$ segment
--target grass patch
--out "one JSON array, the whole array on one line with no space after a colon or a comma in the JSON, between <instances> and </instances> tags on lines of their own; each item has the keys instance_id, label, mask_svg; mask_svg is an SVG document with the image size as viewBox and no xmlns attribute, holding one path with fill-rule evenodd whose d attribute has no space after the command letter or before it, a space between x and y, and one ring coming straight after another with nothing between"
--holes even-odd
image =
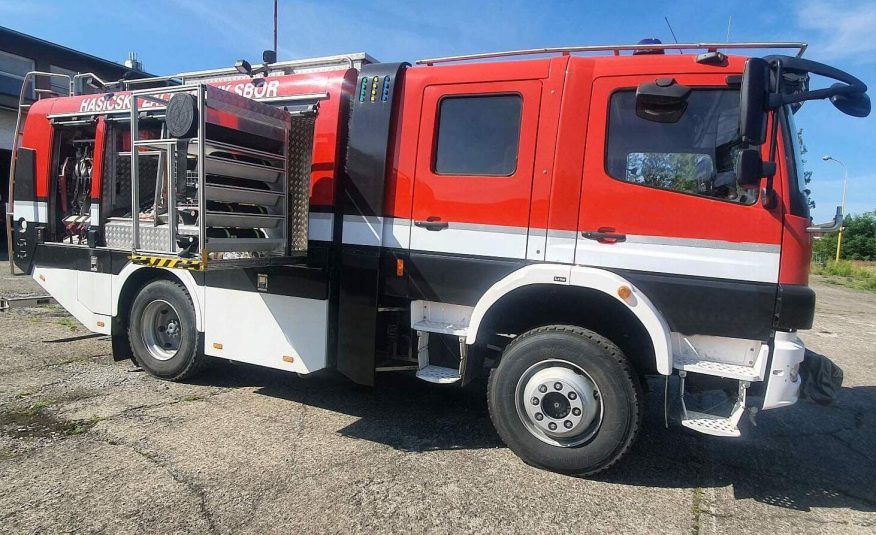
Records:
<instances>
[{"instance_id":1,"label":"grass patch","mask_svg":"<svg viewBox=\"0 0 876 535\"><path fill-rule=\"evenodd\" d=\"M44 401L39 401L25 408L7 409L0 412L0 433L16 438L33 437L39 438L65 436L76 436L87 432L101 420L95 417L88 420L64 420L47 410L51 403Z\"/></svg>"},{"instance_id":2,"label":"grass patch","mask_svg":"<svg viewBox=\"0 0 876 535\"><path fill-rule=\"evenodd\" d=\"M56 321L57 324L68 328L74 332L78 329L77 323L67 318L63 318Z\"/></svg>"},{"instance_id":3,"label":"grass patch","mask_svg":"<svg viewBox=\"0 0 876 535\"><path fill-rule=\"evenodd\" d=\"M192 395L191 396L187 396L182 399L185 402L189 402L200 401L206 398L202 397L204 396Z\"/></svg>"},{"instance_id":4,"label":"grass patch","mask_svg":"<svg viewBox=\"0 0 876 535\"><path fill-rule=\"evenodd\" d=\"M41 413L43 410L51 405L51 403L44 401L38 401L30 406L30 407L23 412L29 416L35 416Z\"/></svg>"},{"instance_id":5,"label":"grass patch","mask_svg":"<svg viewBox=\"0 0 876 535\"><path fill-rule=\"evenodd\" d=\"M812 274L824 276L829 282L853 288L876 292L876 268L864 265L857 265L851 262L842 260L838 262L829 262L823 265L812 265Z\"/></svg>"}]
</instances>

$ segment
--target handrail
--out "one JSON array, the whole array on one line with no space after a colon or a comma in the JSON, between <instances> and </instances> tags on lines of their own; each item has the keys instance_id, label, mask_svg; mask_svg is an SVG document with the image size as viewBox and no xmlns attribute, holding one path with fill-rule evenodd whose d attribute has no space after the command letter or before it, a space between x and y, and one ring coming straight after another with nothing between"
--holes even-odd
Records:
<instances>
[{"instance_id":1,"label":"handrail","mask_svg":"<svg viewBox=\"0 0 876 535\"><path fill-rule=\"evenodd\" d=\"M14 185L17 160L17 151L21 135L22 121L22 112L25 108L25 103L28 81L33 80L35 97L40 94L36 86L36 79L40 76L62 78L68 79L68 94L72 94L73 81L70 76L66 74L37 71L29 71L23 78L19 96L18 107L12 147L11 161L9 170L7 212L6 216L7 222L7 246L11 274L15 274L13 249L14 199Z\"/></svg>"},{"instance_id":2,"label":"handrail","mask_svg":"<svg viewBox=\"0 0 876 535\"><path fill-rule=\"evenodd\" d=\"M363 52L345 54L284 61L266 65L270 71L299 68L318 67L329 67L336 64L347 63L352 69L356 62L375 62L374 58ZM200 79L218 76L237 75L244 76L233 67L177 73L170 75L125 80L125 86L127 90L135 85L167 81L178 81L183 84L195 83Z\"/></svg>"},{"instance_id":3,"label":"handrail","mask_svg":"<svg viewBox=\"0 0 876 535\"><path fill-rule=\"evenodd\" d=\"M809 44L802 42L729 42L727 43L639 44L602 45L538 48L463 55L423 59L417 60L415 64L426 65L432 65L438 63L443 63L505 57L546 54L557 54L568 55L572 53L603 52L613 52L615 56L619 56L621 51L655 51L678 50L698 50L705 49L711 52L723 49L798 49L797 56L802 56Z\"/></svg>"}]
</instances>

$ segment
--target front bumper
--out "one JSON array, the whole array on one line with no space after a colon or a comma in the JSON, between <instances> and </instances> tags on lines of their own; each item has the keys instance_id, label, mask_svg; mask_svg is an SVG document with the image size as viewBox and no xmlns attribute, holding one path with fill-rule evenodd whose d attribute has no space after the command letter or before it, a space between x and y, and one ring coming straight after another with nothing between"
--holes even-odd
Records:
<instances>
[{"instance_id":1,"label":"front bumper","mask_svg":"<svg viewBox=\"0 0 876 535\"><path fill-rule=\"evenodd\" d=\"M766 410L791 405L797 402L801 386L800 367L803 362L806 351L805 345L793 331L791 332L776 332L775 336L771 366L767 373L762 409Z\"/></svg>"}]
</instances>

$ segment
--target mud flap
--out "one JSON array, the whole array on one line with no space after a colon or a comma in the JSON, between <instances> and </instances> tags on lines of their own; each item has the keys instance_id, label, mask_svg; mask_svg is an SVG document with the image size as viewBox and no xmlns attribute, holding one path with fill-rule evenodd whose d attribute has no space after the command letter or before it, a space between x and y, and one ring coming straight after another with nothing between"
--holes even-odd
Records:
<instances>
[{"instance_id":1,"label":"mud flap","mask_svg":"<svg viewBox=\"0 0 876 535\"><path fill-rule=\"evenodd\" d=\"M842 386L843 378L843 370L828 358L822 355L807 349L805 353L803 362L800 367L801 385L799 395L800 399L822 405L830 405L836 398L837 393Z\"/></svg>"}]
</instances>

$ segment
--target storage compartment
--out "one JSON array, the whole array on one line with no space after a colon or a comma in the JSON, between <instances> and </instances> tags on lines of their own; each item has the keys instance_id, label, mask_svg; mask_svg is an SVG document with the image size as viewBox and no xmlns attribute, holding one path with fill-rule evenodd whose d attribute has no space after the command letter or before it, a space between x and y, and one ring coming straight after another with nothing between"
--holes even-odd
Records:
<instances>
[{"instance_id":1,"label":"storage compartment","mask_svg":"<svg viewBox=\"0 0 876 535\"><path fill-rule=\"evenodd\" d=\"M306 256L310 182L310 166L316 110L315 105L290 112L268 106L210 86L198 85L177 88L134 92L136 103L130 118L135 139L116 146L114 169L118 180L129 174L128 201L114 200L105 235L108 247L132 249L140 253L200 258L207 265L233 259L285 259ZM123 208L138 205L137 218ZM290 150L290 146L307 148L303 150Z\"/></svg>"}]
</instances>

